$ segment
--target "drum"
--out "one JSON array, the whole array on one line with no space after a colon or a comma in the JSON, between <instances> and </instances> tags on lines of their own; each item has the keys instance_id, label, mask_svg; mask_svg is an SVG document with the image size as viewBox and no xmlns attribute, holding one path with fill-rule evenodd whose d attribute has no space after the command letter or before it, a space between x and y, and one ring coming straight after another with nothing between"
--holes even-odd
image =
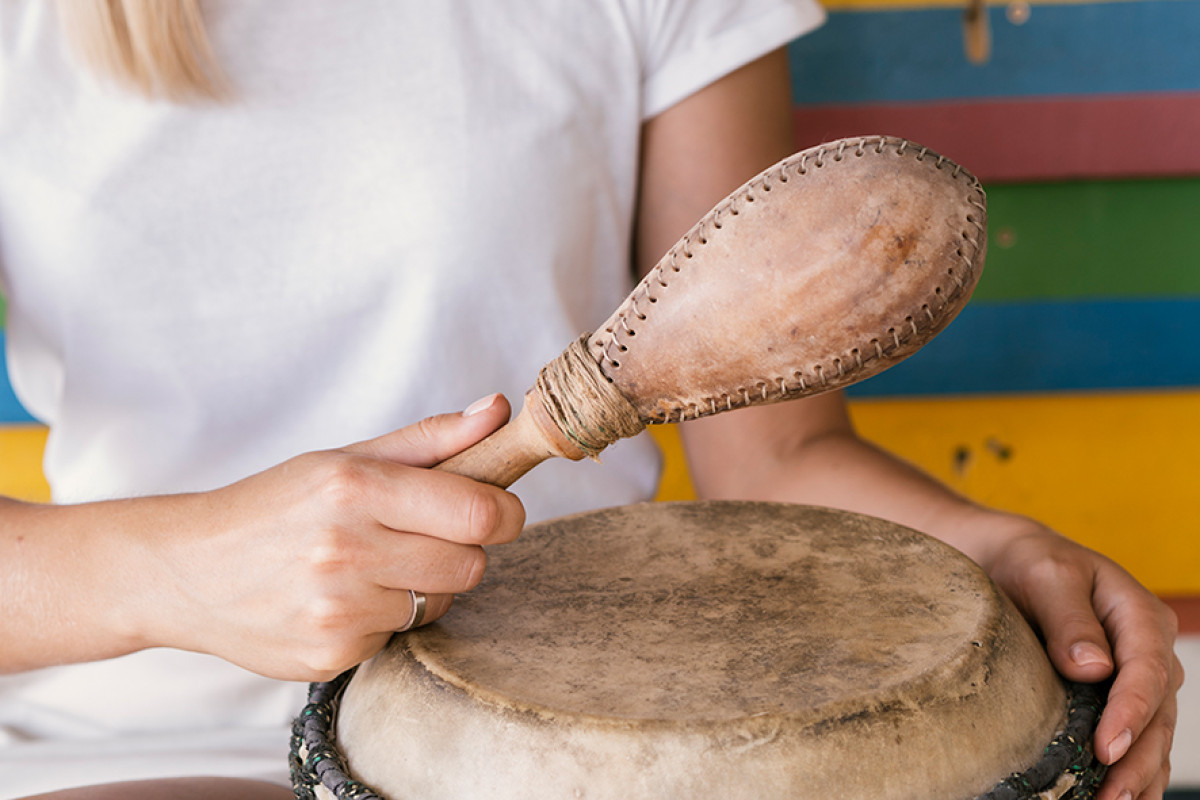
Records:
<instances>
[{"instance_id":1,"label":"drum","mask_svg":"<svg viewBox=\"0 0 1200 800\"><path fill-rule=\"evenodd\" d=\"M335 682L316 685L294 728L293 771L298 797L380 797L396 800L557 798L599 800L793 800L838 798L940 800L1091 797L1103 773L1089 747L1101 700L1091 687L1064 685L1021 615L972 561L933 538L875 518L821 508L764 503L701 502L635 505L586 513L531 526L517 542L492 549L486 578L435 624L396 636L381 654Z\"/></svg>"}]
</instances>

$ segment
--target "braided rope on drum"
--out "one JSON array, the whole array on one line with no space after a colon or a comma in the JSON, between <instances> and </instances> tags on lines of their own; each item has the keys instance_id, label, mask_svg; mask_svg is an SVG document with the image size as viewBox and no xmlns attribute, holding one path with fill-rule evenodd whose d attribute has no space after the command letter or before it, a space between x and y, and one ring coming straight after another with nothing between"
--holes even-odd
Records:
<instances>
[{"instance_id":1,"label":"braided rope on drum","mask_svg":"<svg viewBox=\"0 0 1200 800\"><path fill-rule=\"evenodd\" d=\"M1091 740L1103 708L1107 684L1083 684L1068 682L1068 714L1066 726L1047 746L1040 760L1024 772L1015 773L973 800L1093 800L1108 768L1096 759L1092 750ZM331 681L310 684L308 703L293 723L289 761L294 792L297 800L318 800L314 788L321 785L338 800L389 800L350 776L345 760L337 749L334 726L341 693L353 674L351 669Z\"/></svg>"},{"instance_id":2,"label":"braided rope on drum","mask_svg":"<svg viewBox=\"0 0 1200 800\"><path fill-rule=\"evenodd\" d=\"M1024 800L1031 797L1040 800L1090 800L1094 798L1108 768L1096 759L1092 750L1091 742L1103 708L1108 685L1068 683L1069 701L1067 722L1064 731L1056 736L1045 749L1042 758L1024 773L1015 773L975 800Z\"/></svg>"},{"instance_id":3,"label":"braided rope on drum","mask_svg":"<svg viewBox=\"0 0 1200 800\"><path fill-rule=\"evenodd\" d=\"M385 800L382 796L349 776L345 760L337 749L334 727L340 697L354 670L349 670L331 681L311 684L307 704L293 723L289 759L291 779L297 800L317 800L314 787L321 785L340 800Z\"/></svg>"}]
</instances>

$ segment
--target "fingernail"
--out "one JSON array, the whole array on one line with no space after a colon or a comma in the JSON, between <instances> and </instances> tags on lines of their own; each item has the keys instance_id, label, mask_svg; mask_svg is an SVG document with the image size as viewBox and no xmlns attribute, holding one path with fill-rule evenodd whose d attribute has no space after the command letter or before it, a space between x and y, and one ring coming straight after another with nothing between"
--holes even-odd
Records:
<instances>
[{"instance_id":1,"label":"fingernail","mask_svg":"<svg viewBox=\"0 0 1200 800\"><path fill-rule=\"evenodd\" d=\"M1070 649L1070 657L1078 666L1085 667L1097 664L1109 666L1110 662L1107 655L1099 647L1094 644L1086 642L1081 642L1073 645Z\"/></svg>"},{"instance_id":2,"label":"fingernail","mask_svg":"<svg viewBox=\"0 0 1200 800\"><path fill-rule=\"evenodd\" d=\"M1126 754L1130 747L1132 739L1132 735L1130 729L1125 729L1110 741L1109 745L1110 763L1114 763L1119 760Z\"/></svg>"},{"instance_id":3,"label":"fingernail","mask_svg":"<svg viewBox=\"0 0 1200 800\"><path fill-rule=\"evenodd\" d=\"M465 417L469 417L484 411L492 406L495 402L498 396L497 394L492 394L479 399L470 404L461 414Z\"/></svg>"},{"instance_id":4,"label":"fingernail","mask_svg":"<svg viewBox=\"0 0 1200 800\"><path fill-rule=\"evenodd\" d=\"M1117 799L1118 800L1132 800L1132 796L1131 791L1126 789L1121 792Z\"/></svg>"}]
</instances>

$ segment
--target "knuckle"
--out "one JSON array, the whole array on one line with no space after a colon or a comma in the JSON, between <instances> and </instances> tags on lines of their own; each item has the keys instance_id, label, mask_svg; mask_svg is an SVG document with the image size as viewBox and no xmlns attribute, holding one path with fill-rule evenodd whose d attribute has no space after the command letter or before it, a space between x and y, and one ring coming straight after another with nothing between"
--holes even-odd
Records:
<instances>
[{"instance_id":1,"label":"knuckle","mask_svg":"<svg viewBox=\"0 0 1200 800\"><path fill-rule=\"evenodd\" d=\"M454 591L458 592L470 590L479 584L486 568L487 556L482 547L472 546L467 548L465 553L460 560L458 572L454 580L455 584Z\"/></svg>"},{"instance_id":2,"label":"knuckle","mask_svg":"<svg viewBox=\"0 0 1200 800\"><path fill-rule=\"evenodd\" d=\"M348 621L349 611L344 603L333 597L321 595L312 598L308 601L304 610L303 628L312 632L315 636L325 642L336 641L338 633L344 630Z\"/></svg>"},{"instance_id":3,"label":"knuckle","mask_svg":"<svg viewBox=\"0 0 1200 800\"><path fill-rule=\"evenodd\" d=\"M289 475L301 474L301 475L310 473L320 465L329 455L322 451L309 451L295 456L288 460L284 465Z\"/></svg>"},{"instance_id":4,"label":"knuckle","mask_svg":"<svg viewBox=\"0 0 1200 800\"><path fill-rule=\"evenodd\" d=\"M1136 755L1130 754L1125 756L1110 769L1110 773L1115 784L1129 790L1133 797L1140 797L1142 792L1152 781L1158 766L1156 760L1138 758Z\"/></svg>"},{"instance_id":5,"label":"knuckle","mask_svg":"<svg viewBox=\"0 0 1200 800\"><path fill-rule=\"evenodd\" d=\"M523 505L516 496L506 492L506 497L510 498L509 503L512 508L509 518L511 524L509 532L510 536L510 541L516 539L524 527L525 519L525 509Z\"/></svg>"},{"instance_id":6,"label":"knuckle","mask_svg":"<svg viewBox=\"0 0 1200 800\"><path fill-rule=\"evenodd\" d=\"M317 647L308 652L303 661L306 671L318 680L331 680L357 663L353 656L349 655L345 647L337 646L328 646L324 647Z\"/></svg>"},{"instance_id":7,"label":"knuckle","mask_svg":"<svg viewBox=\"0 0 1200 800\"><path fill-rule=\"evenodd\" d=\"M340 572L352 564L354 546L353 537L345 530L336 526L329 526L321 529L311 535L304 554L305 563L317 574L324 576Z\"/></svg>"},{"instance_id":8,"label":"knuckle","mask_svg":"<svg viewBox=\"0 0 1200 800\"><path fill-rule=\"evenodd\" d=\"M1073 560L1056 556L1047 556L1033 562L1028 569L1027 576L1031 583L1042 585L1070 585L1082 583L1090 583L1090 577L1082 566Z\"/></svg>"},{"instance_id":9,"label":"knuckle","mask_svg":"<svg viewBox=\"0 0 1200 800\"><path fill-rule=\"evenodd\" d=\"M318 470L316 494L327 507L341 511L352 509L361 504L367 481L366 473L358 459L348 456L331 457L323 461Z\"/></svg>"},{"instance_id":10,"label":"knuckle","mask_svg":"<svg viewBox=\"0 0 1200 800\"><path fill-rule=\"evenodd\" d=\"M1179 621L1177 612L1169 606L1159 601L1166 623L1168 636L1171 640L1175 640L1178 636L1179 630Z\"/></svg>"},{"instance_id":11,"label":"knuckle","mask_svg":"<svg viewBox=\"0 0 1200 800\"><path fill-rule=\"evenodd\" d=\"M1153 686L1144 683L1139 686L1126 689L1119 699L1125 710L1131 725L1135 730L1140 728L1151 720L1156 706L1152 698Z\"/></svg>"},{"instance_id":12,"label":"knuckle","mask_svg":"<svg viewBox=\"0 0 1200 800\"><path fill-rule=\"evenodd\" d=\"M303 654L301 662L308 675L321 676L315 680L329 680L358 664L370 656L367 638L355 632L353 625L353 610L347 604L331 599L311 601L306 611L309 646Z\"/></svg>"},{"instance_id":13,"label":"knuckle","mask_svg":"<svg viewBox=\"0 0 1200 800\"><path fill-rule=\"evenodd\" d=\"M1174 733L1175 727L1173 719L1170 724L1163 724L1164 746L1164 754L1163 767L1168 774L1170 770L1170 755L1174 742Z\"/></svg>"},{"instance_id":14,"label":"knuckle","mask_svg":"<svg viewBox=\"0 0 1200 800\"><path fill-rule=\"evenodd\" d=\"M1135 797L1143 790L1151 785L1154 781L1159 771L1161 764L1160 759L1147 759L1145 765L1140 765L1133 773L1133 785L1138 788L1134 793Z\"/></svg>"},{"instance_id":15,"label":"knuckle","mask_svg":"<svg viewBox=\"0 0 1200 800\"><path fill-rule=\"evenodd\" d=\"M466 537L468 542L477 543L489 542L500 524L503 514L498 499L494 493L483 491L471 492L467 508Z\"/></svg>"},{"instance_id":16,"label":"knuckle","mask_svg":"<svg viewBox=\"0 0 1200 800\"><path fill-rule=\"evenodd\" d=\"M1153 657L1147 665L1148 676L1153 682L1153 688L1156 696L1166 696L1173 682L1172 675L1172 665L1167 658Z\"/></svg>"},{"instance_id":17,"label":"knuckle","mask_svg":"<svg viewBox=\"0 0 1200 800\"><path fill-rule=\"evenodd\" d=\"M454 602L455 596L451 594L445 595L436 595L433 603L425 618L426 622L431 622L445 615L451 608Z\"/></svg>"},{"instance_id":18,"label":"knuckle","mask_svg":"<svg viewBox=\"0 0 1200 800\"><path fill-rule=\"evenodd\" d=\"M424 444L436 442L441 438L441 429L438 418L430 416L424 418L413 424L412 429L415 438L418 443Z\"/></svg>"},{"instance_id":19,"label":"knuckle","mask_svg":"<svg viewBox=\"0 0 1200 800\"><path fill-rule=\"evenodd\" d=\"M1073 609L1065 612L1058 621L1065 637L1073 639L1092 631L1102 634L1101 626L1094 613L1090 609Z\"/></svg>"}]
</instances>

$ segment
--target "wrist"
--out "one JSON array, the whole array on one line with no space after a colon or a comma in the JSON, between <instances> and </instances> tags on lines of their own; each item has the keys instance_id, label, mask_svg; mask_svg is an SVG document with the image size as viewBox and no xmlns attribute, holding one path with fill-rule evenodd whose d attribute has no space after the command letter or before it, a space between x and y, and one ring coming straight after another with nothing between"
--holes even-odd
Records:
<instances>
[{"instance_id":1,"label":"wrist","mask_svg":"<svg viewBox=\"0 0 1200 800\"><path fill-rule=\"evenodd\" d=\"M172 508L172 498L153 497L56 506L49 505L32 508L28 517L31 540L36 539L40 549L39 562L53 568L48 580L54 584L50 611L58 622L45 627L46 645L61 654L60 661L84 661L115 657L153 647L174 646L167 623L176 601L161 566L172 529L187 516Z\"/></svg>"},{"instance_id":2,"label":"wrist","mask_svg":"<svg viewBox=\"0 0 1200 800\"><path fill-rule=\"evenodd\" d=\"M991 574L1001 554L1017 540L1030 536L1043 535L1050 532L1045 526L1032 519L1018 514L986 508L973 504L963 504L934 520L927 532L944 541L962 552Z\"/></svg>"},{"instance_id":3,"label":"wrist","mask_svg":"<svg viewBox=\"0 0 1200 800\"><path fill-rule=\"evenodd\" d=\"M114 639L130 652L155 647L196 648L186 635L189 626L181 624L188 603L177 571L198 567L188 563L187 554L181 548L191 538L190 529L196 515L194 505L196 495L166 495L113 502L107 513L107 521L114 571L108 586L97 588L109 601L108 628Z\"/></svg>"}]
</instances>

